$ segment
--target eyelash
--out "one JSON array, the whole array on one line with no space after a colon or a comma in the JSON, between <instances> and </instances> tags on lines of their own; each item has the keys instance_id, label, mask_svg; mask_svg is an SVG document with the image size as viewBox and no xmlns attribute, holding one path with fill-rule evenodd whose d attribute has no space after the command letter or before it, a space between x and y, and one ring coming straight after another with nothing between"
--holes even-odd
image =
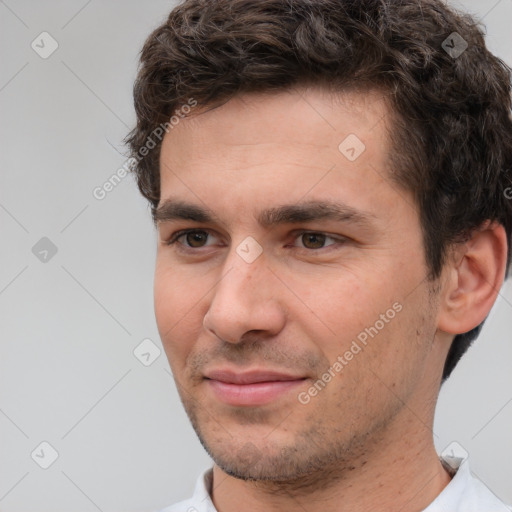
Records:
<instances>
[{"instance_id":1,"label":"eyelash","mask_svg":"<svg viewBox=\"0 0 512 512\"><path fill-rule=\"evenodd\" d=\"M323 232L307 230L301 230L294 233L294 240L305 234L325 235L327 239L332 239L337 243L316 249L312 249L292 246L300 251L313 252L318 252L324 250L328 250L333 246L343 244L347 242L346 237L335 237ZM209 235L211 234L208 230L194 229L185 229L172 234L170 238L164 242L166 245L171 246L177 243L182 246L179 250L186 252L196 252L204 247L195 248L187 246L178 242L180 238L186 235L194 233L205 233Z\"/></svg>"}]
</instances>

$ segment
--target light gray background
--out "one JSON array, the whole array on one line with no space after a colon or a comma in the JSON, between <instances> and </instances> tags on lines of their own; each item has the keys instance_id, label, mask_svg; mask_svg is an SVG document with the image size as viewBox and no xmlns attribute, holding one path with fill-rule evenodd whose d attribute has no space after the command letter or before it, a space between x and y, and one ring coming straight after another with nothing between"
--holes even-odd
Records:
<instances>
[{"instance_id":1,"label":"light gray background","mask_svg":"<svg viewBox=\"0 0 512 512\"><path fill-rule=\"evenodd\" d=\"M144 511L156 509L190 495L199 472L210 464L183 413L164 354L146 368L132 353L141 340L149 338L161 348L154 318L152 288L156 238L145 201L140 197L132 177L127 177L101 201L93 198L92 189L103 184L125 162L121 141L135 121L130 90L135 76L138 51L149 32L162 22L175 3L168 1L58 1L0 0L0 161L1 175L0 198L1 259L0 272L0 510L6 512L35 512ZM507 281L480 338L441 391L434 431L439 452L455 440L468 451L473 471L502 499L512 503L512 342L512 287ZM512 0L488 1L468 0L462 3L486 23L490 48L512 66ZM49 442L60 456L46 471L30 457L43 440ZM43 30L49 32L60 47L44 60L30 46ZM47 237L57 246L58 253L44 264L31 251L40 238Z\"/></svg>"}]
</instances>

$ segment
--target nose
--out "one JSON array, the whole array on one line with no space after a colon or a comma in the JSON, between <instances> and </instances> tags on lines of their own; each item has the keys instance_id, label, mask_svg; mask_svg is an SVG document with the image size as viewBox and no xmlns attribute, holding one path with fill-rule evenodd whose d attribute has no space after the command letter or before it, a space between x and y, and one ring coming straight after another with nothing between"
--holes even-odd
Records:
<instances>
[{"instance_id":1,"label":"nose","mask_svg":"<svg viewBox=\"0 0 512 512\"><path fill-rule=\"evenodd\" d=\"M239 343L247 332L258 332L263 338L275 336L283 329L286 319L285 311L280 299L283 295L283 285L275 276L268 266L264 253L259 256L255 261L247 264L233 249L222 268L222 277L214 288L212 300L203 320L203 327L223 341L231 343Z\"/></svg>"}]
</instances>

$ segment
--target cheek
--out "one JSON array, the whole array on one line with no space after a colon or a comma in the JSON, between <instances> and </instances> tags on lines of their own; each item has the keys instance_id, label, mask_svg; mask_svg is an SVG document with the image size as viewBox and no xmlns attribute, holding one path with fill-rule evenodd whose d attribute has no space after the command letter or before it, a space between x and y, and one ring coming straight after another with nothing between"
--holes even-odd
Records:
<instances>
[{"instance_id":1,"label":"cheek","mask_svg":"<svg viewBox=\"0 0 512 512\"><path fill-rule=\"evenodd\" d=\"M154 279L154 305L156 321L163 341L165 337L165 333L170 329L176 321L177 313L177 304L176 297L182 287L172 274L169 270L165 269L157 263Z\"/></svg>"},{"instance_id":2,"label":"cheek","mask_svg":"<svg viewBox=\"0 0 512 512\"><path fill-rule=\"evenodd\" d=\"M395 294L389 283L385 283L377 276L372 276L366 273L362 275L342 268L337 268L329 276L319 275L317 279L310 275L301 278L289 276L291 281L291 287L301 300L296 302L295 311L296 318L309 319L307 323L310 329L318 336L320 330L326 334L327 338L332 340L333 348L338 348L348 342L366 328L372 325L379 319L379 315L386 312L398 299L399 293Z\"/></svg>"},{"instance_id":3,"label":"cheek","mask_svg":"<svg viewBox=\"0 0 512 512\"><path fill-rule=\"evenodd\" d=\"M393 308L393 315L386 314L386 310L381 311L389 321L385 323L373 324L379 332L372 338L368 338L365 361L381 386L387 389L386 393L395 393L405 398L423 373L428 360L435 328L432 316L428 312L428 304L425 297L423 288L419 287L414 293L403 294L397 294L397 303L399 311Z\"/></svg>"},{"instance_id":4,"label":"cheek","mask_svg":"<svg viewBox=\"0 0 512 512\"><path fill-rule=\"evenodd\" d=\"M154 279L154 299L155 313L158 325L169 329L188 315L194 312L194 307L198 304L208 288L208 284L205 278L198 278L198 276L192 273L184 271L179 265L170 265L163 256L157 258Z\"/></svg>"},{"instance_id":5,"label":"cheek","mask_svg":"<svg viewBox=\"0 0 512 512\"><path fill-rule=\"evenodd\" d=\"M154 308L157 325L161 340L170 362L174 363L185 358L192 345L191 338L202 326L202 317L198 319L200 303L200 299L204 294L203 288L197 283L191 283L188 279L178 272L174 272L168 268L163 268L157 264L155 272L154 285Z\"/></svg>"},{"instance_id":6,"label":"cheek","mask_svg":"<svg viewBox=\"0 0 512 512\"><path fill-rule=\"evenodd\" d=\"M371 388L370 381L379 388L379 382L373 373L381 375L392 387L398 379L397 375L403 371L410 374L410 365L414 366L420 354L416 352L415 327L418 321L418 314L423 305L417 296L407 296L410 291L405 274L403 279L395 279L397 269L381 269L383 273L368 269L352 269L352 271L338 269L337 276L333 273L332 278L323 281L321 289L311 288L311 277L306 280L295 280L296 290L303 290L304 303L312 310L300 320L302 327L328 359L330 364L334 364L340 355L343 359L344 373L346 378L344 386L351 386L350 382ZM302 305L302 312L307 310ZM297 309L295 315L299 318Z\"/></svg>"}]
</instances>

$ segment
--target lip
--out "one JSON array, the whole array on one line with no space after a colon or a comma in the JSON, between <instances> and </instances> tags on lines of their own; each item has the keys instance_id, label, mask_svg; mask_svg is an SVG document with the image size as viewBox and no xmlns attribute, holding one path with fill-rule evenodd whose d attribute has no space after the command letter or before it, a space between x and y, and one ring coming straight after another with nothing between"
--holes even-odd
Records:
<instances>
[{"instance_id":1,"label":"lip","mask_svg":"<svg viewBox=\"0 0 512 512\"><path fill-rule=\"evenodd\" d=\"M265 382L301 380L305 378L303 375L296 376L276 371L266 370L253 370L242 372L237 372L227 369L222 370L213 370L205 374L205 377L209 379L232 384L249 384Z\"/></svg>"},{"instance_id":2,"label":"lip","mask_svg":"<svg viewBox=\"0 0 512 512\"><path fill-rule=\"evenodd\" d=\"M242 372L236 372L226 369L224 370L213 370L205 374L205 381L217 398L228 405L237 406L254 406L267 404L276 400L289 392L302 383L307 377L287 374L281 372L266 370L254 370Z\"/></svg>"}]
</instances>

